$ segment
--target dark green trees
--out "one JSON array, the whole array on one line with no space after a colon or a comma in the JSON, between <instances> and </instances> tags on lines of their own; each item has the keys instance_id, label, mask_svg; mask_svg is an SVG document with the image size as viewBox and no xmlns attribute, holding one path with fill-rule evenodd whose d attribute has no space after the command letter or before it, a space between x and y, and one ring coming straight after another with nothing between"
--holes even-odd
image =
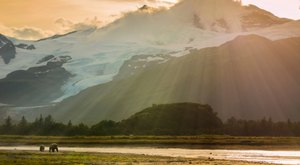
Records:
<instances>
[{"instance_id":1,"label":"dark green trees","mask_svg":"<svg viewBox=\"0 0 300 165\"><path fill-rule=\"evenodd\" d=\"M75 125L70 121L66 124L57 122L50 116L45 117L41 116L31 123L27 121L23 116L19 122L13 121L11 117L8 116L0 127L0 134L5 135L39 135L46 136L50 135L55 136L61 135L70 136L84 136L88 135L97 136L122 135L192 135L215 134L223 134L235 136L300 136L300 122L294 122L289 120L285 122L275 122L270 118L268 119L264 118L261 120L240 120L233 117L223 123L209 105L204 105L192 103L177 103L175 104L154 105L136 114L125 120L118 122L107 120L102 121L90 127L82 123Z\"/></svg>"},{"instance_id":2,"label":"dark green trees","mask_svg":"<svg viewBox=\"0 0 300 165\"><path fill-rule=\"evenodd\" d=\"M134 115L128 119L121 122L120 125L125 134L151 135L188 135L211 134L218 134L222 133L222 121L218 118L216 113L212 109L209 105L203 105L191 103L179 103L177 104L153 105L153 106L142 111Z\"/></svg>"}]
</instances>

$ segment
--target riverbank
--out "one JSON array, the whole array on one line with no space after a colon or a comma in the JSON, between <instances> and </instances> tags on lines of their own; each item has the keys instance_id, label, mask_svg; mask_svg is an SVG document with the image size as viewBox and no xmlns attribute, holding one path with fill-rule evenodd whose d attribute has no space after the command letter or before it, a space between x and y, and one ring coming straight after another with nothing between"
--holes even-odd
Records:
<instances>
[{"instance_id":1,"label":"riverbank","mask_svg":"<svg viewBox=\"0 0 300 165\"><path fill-rule=\"evenodd\" d=\"M245 137L225 136L211 135L209 136L73 136L69 137L63 136L0 136L0 164L6 161L5 164L17 164L22 161L32 161L23 164L48 164L53 162L57 164L68 164L68 162L75 164L169 164L216 164L220 165L239 164L245 165L252 164L266 163L287 164L291 165L300 164L300 137ZM48 146L52 143L56 143L59 145L60 153L49 154L48 152L42 153L38 152L40 145Z\"/></svg>"},{"instance_id":2,"label":"riverbank","mask_svg":"<svg viewBox=\"0 0 300 165\"><path fill-rule=\"evenodd\" d=\"M183 164L216 165L214 164L223 165L269 165L266 163L255 163L242 161L222 160L218 160L210 158L177 158L157 156L140 155L132 154L122 154L100 153L81 153L69 152L49 153L47 152L43 153L28 151L0 151L0 163L7 165L23 165L27 164L34 165L46 164L51 165L59 165L90 164L96 165L109 164L115 164L132 165L137 164L141 165L158 164L179 165Z\"/></svg>"},{"instance_id":3,"label":"riverbank","mask_svg":"<svg viewBox=\"0 0 300 165\"><path fill-rule=\"evenodd\" d=\"M221 160L232 161L241 161L252 162L261 163L259 162L268 163L281 164L292 165L296 165L300 164L300 151L292 151L278 150L274 151L262 150L254 150L236 149L237 150L204 149L175 148L141 147L113 146L115 147L59 147L59 153L72 153L93 154L97 153L106 154L115 154L128 155L128 154L144 156L151 158L152 157L162 157L169 158L173 160L179 158L186 160L194 159L209 160L216 160L223 161ZM17 152L33 152L38 153L39 147L37 146L0 146L0 151ZM42 154L46 154L49 152L39 153ZM60 154L58 153L50 153L53 154Z\"/></svg>"},{"instance_id":4,"label":"riverbank","mask_svg":"<svg viewBox=\"0 0 300 165\"><path fill-rule=\"evenodd\" d=\"M205 136L68 136L70 137L64 136L0 136L0 146L11 146L34 145L40 146L41 144L48 145L52 143L57 143L61 146L72 147L91 147L114 146L136 146L134 147L142 146L174 148L184 148L207 149L251 149L270 150L300 150L300 137L246 137L228 136L210 135Z\"/></svg>"}]
</instances>

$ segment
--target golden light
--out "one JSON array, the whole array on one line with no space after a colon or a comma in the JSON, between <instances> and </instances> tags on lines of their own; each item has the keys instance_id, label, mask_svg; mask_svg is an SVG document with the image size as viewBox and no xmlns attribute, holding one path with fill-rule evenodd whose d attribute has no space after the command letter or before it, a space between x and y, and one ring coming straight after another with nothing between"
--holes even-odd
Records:
<instances>
[{"instance_id":1,"label":"golden light","mask_svg":"<svg viewBox=\"0 0 300 165\"><path fill-rule=\"evenodd\" d=\"M179 0L162 0L162 2L175 3L179 2L177 1Z\"/></svg>"}]
</instances>

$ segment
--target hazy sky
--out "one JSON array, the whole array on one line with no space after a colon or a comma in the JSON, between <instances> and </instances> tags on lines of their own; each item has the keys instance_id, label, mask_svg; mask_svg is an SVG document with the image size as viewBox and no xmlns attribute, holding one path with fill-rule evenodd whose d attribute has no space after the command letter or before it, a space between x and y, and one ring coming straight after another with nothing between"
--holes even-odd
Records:
<instances>
[{"instance_id":1,"label":"hazy sky","mask_svg":"<svg viewBox=\"0 0 300 165\"><path fill-rule=\"evenodd\" d=\"M300 9L299 11L300 0L243 0L243 3L246 4L254 4L266 10L270 11L276 15L281 17L285 17L295 19L300 19Z\"/></svg>"},{"instance_id":2,"label":"hazy sky","mask_svg":"<svg viewBox=\"0 0 300 165\"><path fill-rule=\"evenodd\" d=\"M167 6L178 1L176 0L0 0L0 32L15 37L27 39L33 39L40 38L62 32L74 30L91 26L100 26L110 21L115 19L123 12L134 10L146 3L147 4L161 6ZM300 13L299 6L300 0L243 0L243 4L247 4L251 3L272 12L276 15L282 17L286 17L294 19L300 19Z\"/></svg>"}]
</instances>

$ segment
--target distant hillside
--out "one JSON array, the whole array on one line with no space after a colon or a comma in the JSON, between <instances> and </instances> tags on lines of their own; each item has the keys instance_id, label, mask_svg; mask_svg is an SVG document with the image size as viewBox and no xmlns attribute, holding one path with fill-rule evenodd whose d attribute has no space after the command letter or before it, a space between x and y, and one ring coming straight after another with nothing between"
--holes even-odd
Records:
<instances>
[{"instance_id":1,"label":"distant hillside","mask_svg":"<svg viewBox=\"0 0 300 165\"><path fill-rule=\"evenodd\" d=\"M170 135L175 134L173 135L207 134L218 133L218 130L221 130L222 126L222 121L218 118L216 113L212 109L209 105L204 105L192 103L175 103L177 104L154 105L151 107L144 110L121 122L120 125L126 134L139 134L143 135L147 134L154 135Z\"/></svg>"},{"instance_id":2,"label":"distant hillside","mask_svg":"<svg viewBox=\"0 0 300 165\"><path fill-rule=\"evenodd\" d=\"M223 120L233 116L244 119L260 119L263 117L271 117L275 120L299 120L300 112L300 104L298 98L300 98L300 38L293 38L276 41L272 41L262 37L254 35L238 37L234 40L220 46L191 51L191 53L183 57L173 59L159 65L153 67L147 68L142 71L121 80L117 80L90 88L73 97L65 100L53 109L50 113L57 119L64 121L70 119L75 122L85 122L92 123L104 119L120 120L125 119L140 110L155 104L159 104L179 102L190 102L210 104Z\"/></svg>"}]
</instances>

